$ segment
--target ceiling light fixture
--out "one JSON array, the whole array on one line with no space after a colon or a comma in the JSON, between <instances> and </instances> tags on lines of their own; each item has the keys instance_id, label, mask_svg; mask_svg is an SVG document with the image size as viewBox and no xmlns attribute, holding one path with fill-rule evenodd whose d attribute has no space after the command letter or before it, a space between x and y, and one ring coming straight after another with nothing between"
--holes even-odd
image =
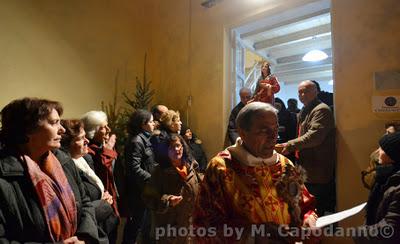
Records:
<instances>
[{"instance_id":1,"label":"ceiling light fixture","mask_svg":"<svg viewBox=\"0 0 400 244\"><path fill-rule=\"evenodd\" d=\"M303 61L320 61L325 59L328 58L328 55L324 52L320 50L315 49L306 53L302 58Z\"/></svg>"}]
</instances>

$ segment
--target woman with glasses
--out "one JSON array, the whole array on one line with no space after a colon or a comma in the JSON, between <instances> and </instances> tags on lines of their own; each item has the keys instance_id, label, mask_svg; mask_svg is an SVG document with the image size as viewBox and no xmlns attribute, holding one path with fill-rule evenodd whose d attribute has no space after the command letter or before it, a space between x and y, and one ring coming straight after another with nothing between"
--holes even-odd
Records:
<instances>
[{"instance_id":1,"label":"woman with glasses","mask_svg":"<svg viewBox=\"0 0 400 244\"><path fill-rule=\"evenodd\" d=\"M197 172L198 164L189 154L188 147L183 138L177 134L171 134L168 140L168 147L167 151L161 152L167 155L168 160L159 164L155 169L148 184L146 184L143 195L143 198L147 206L151 210L152 224L152 231L153 237L157 239L159 243L191 243L190 236L178 232L179 228L188 230L192 222L192 214L195 201L197 195L200 178ZM176 229L176 235L166 233L162 234L161 231L169 229Z\"/></svg>"},{"instance_id":2,"label":"woman with glasses","mask_svg":"<svg viewBox=\"0 0 400 244\"><path fill-rule=\"evenodd\" d=\"M153 148L156 163L161 163L165 162L169 160L166 153L161 153L167 150L168 145L168 141L172 133L180 134L180 132L182 127L182 123L180 119L180 115L178 111L168 110L161 115L160 122L160 126L158 131L154 131L153 135L150 140Z\"/></svg>"}]
</instances>

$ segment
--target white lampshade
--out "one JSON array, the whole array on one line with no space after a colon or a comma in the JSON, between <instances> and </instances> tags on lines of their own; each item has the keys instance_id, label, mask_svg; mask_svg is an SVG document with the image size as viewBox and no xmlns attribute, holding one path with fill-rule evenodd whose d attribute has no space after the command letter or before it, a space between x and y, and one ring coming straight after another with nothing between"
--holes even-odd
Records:
<instances>
[{"instance_id":1,"label":"white lampshade","mask_svg":"<svg viewBox=\"0 0 400 244\"><path fill-rule=\"evenodd\" d=\"M311 50L304 55L302 59L304 61L320 61L325 59L328 58L328 55L324 52L320 50Z\"/></svg>"}]
</instances>

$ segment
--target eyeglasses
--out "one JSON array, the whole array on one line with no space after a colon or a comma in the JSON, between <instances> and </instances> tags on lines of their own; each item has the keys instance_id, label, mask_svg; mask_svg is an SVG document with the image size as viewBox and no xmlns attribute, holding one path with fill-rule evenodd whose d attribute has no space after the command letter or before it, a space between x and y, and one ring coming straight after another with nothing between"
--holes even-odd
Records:
<instances>
[{"instance_id":1,"label":"eyeglasses","mask_svg":"<svg viewBox=\"0 0 400 244\"><path fill-rule=\"evenodd\" d=\"M181 144L173 144L168 147L171 149L179 150L183 148L183 145Z\"/></svg>"}]
</instances>

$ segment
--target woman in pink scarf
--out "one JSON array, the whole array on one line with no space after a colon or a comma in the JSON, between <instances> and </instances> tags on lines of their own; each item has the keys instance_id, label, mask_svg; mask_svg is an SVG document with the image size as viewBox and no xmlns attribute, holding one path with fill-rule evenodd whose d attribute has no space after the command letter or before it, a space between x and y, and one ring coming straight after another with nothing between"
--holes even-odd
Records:
<instances>
[{"instance_id":1,"label":"woman in pink scarf","mask_svg":"<svg viewBox=\"0 0 400 244\"><path fill-rule=\"evenodd\" d=\"M12 101L1 110L1 119L2 127L0 133L0 140L2 148L0 155L0 206L0 240L12 242L58 242L71 243L98 242L98 235L94 217L94 210L85 192L80 178L71 158L59 151L61 136L66 130L60 125L60 119L63 109L60 103L43 99L31 98L25 98Z\"/></svg>"}]
</instances>

